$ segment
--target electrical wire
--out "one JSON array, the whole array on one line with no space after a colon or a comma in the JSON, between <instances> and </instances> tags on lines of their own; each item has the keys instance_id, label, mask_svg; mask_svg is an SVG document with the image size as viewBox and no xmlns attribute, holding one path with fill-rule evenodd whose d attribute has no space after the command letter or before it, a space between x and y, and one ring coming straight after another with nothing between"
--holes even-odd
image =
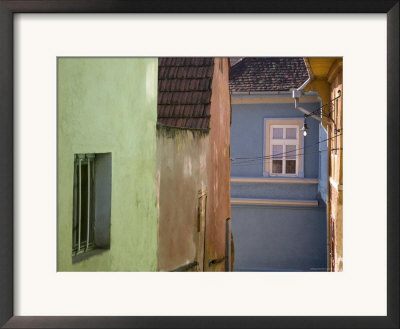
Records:
<instances>
[{"instance_id":1,"label":"electrical wire","mask_svg":"<svg viewBox=\"0 0 400 329\"><path fill-rule=\"evenodd\" d=\"M262 162L259 161L263 160L265 159L259 159L249 163L242 163L232 164L231 166L239 167L240 166L256 165L260 165ZM296 156L306 155L319 153L324 152L332 151L336 149L325 149L327 150L323 150L312 152L310 152L298 154ZM286 160L290 160L292 159L288 159ZM339 149L342 150L342 148ZM282 159L277 159L280 160Z\"/></svg>"},{"instance_id":2,"label":"electrical wire","mask_svg":"<svg viewBox=\"0 0 400 329\"><path fill-rule=\"evenodd\" d=\"M276 158L278 156L288 154L290 153L293 154L293 152L301 150L309 147L314 146L319 144L337 137L342 135L344 133L340 133L335 135L331 137L317 142L312 144L301 147L291 151L279 153L272 155L263 156L255 157L249 157L245 158L245 157L234 158L233 157L232 162L239 160L237 163L233 163L232 165L241 163L245 163L251 161L263 160L272 158Z\"/></svg>"},{"instance_id":3,"label":"electrical wire","mask_svg":"<svg viewBox=\"0 0 400 329\"><path fill-rule=\"evenodd\" d=\"M325 104L313 111L308 114L305 114L304 116L305 118L309 117L313 115L322 114L328 117L330 117L330 115L333 111L335 109L330 110L327 115L322 112L322 109L327 106L331 106L332 103L342 96L341 93L340 95L334 98L327 103Z\"/></svg>"},{"instance_id":4,"label":"electrical wire","mask_svg":"<svg viewBox=\"0 0 400 329\"><path fill-rule=\"evenodd\" d=\"M342 135L342 132L341 134L337 134L331 137L317 142L313 144L307 145L301 148L295 149L297 150L289 151L292 152L298 150L299 150L312 146L316 145L329 140L337 137L338 136ZM260 158L264 158L267 156L262 156L258 157L241 157L233 158L233 160L252 159ZM283 153L279 153L275 155L277 155L284 154L285 152Z\"/></svg>"},{"instance_id":5,"label":"electrical wire","mask_svg":"<svg viewBox=\"0 0 400 329\"><path fill-rule=\"evenodd\" d=\"M258 165L260 161L277 158L278 156L282 156L288 154L296 156L311 154L319 153L321 152L328 151L328 149L319 151L300 154L292 154L295 152L309 147L314 146L342 135L341 133L313 144L307 145L303 147L290 151L279 153L272 155L263 156L259 157L238 157L232 159L232 166L250 165L254 164ZM335 109L330 110L327 114L323 113L322 109L327 106L331 106L333 102L340 98L343 94L339 94L339 95L325 104L313 111L308 114L304 114L304 118L311 117L309 116L320 114L326 116L330 119L330 115ZM333 151L334 149L329 150Z\"/></svg>"}]
</instances>

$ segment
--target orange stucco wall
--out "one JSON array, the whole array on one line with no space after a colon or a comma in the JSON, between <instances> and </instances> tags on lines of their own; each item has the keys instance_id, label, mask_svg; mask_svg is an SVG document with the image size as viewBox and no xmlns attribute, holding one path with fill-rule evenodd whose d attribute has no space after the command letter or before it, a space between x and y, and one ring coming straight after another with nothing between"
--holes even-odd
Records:
<instances>
[{"instance_id":1,"label":"orange stucco wall","mask_svg":"<svg viewBox=\"0 0 400 329\"><path fill-rule=\"evenodd\" d=\"M229 87L229 62L227 58L215 58L214 75L212 88L210 134L210 145L208 161L209 173L207 212L208 216L206 224L206 252L205 270L210 271L223 271L225 266L225 262L220 262L213 264L209 264L213 260L218 260L225 256L225 234L226 220L231 217L230 208L230 131L231 109Z\"/></svg>"},{"instance_id":2,"label":"orange stucco wall","mask_svg":"<svg viewBox=\"0 0 400 329\"><path fill-rule=\"evenodd\" d=\"M229 63L227 58L215 58L212 86L210 131L205 132L163 127L157 127L157 179L159 212L158 253L158 270L163 271L177 270L183 266L198 261L198 265L191 267L190 271L225 271L225 260L213 264L212 260L219 260L225 257L226 218L230 218L230 116L231 112L229 88ZM205 214L200 213L203 206Z\"/></svg>"},{"instance_id":3,"label":"orange stucco wall","mask_svg":"<svg viewBox=\"0 0 400 329\"><path fill-rule=\"evenodd\" d=\"M193 130L162 127L157 127L157 182L159 215L158 238L158 271L171 271L196 261L200 264L203 260L198 250L201 246L202 233L198 229L198 204L199 192L206 190L208 182L207 157L209 146L209 138L208 134ZM198 270L197 266L191 270Z\"/></svg>"}]
</instances>

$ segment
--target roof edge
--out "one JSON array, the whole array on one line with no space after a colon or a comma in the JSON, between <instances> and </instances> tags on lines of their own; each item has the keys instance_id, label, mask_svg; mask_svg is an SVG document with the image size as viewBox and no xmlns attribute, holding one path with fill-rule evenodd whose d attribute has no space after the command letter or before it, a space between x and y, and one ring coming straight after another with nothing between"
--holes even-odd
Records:
<instances>
[{"instance_id":1,"label":"roof edge","mask_svg":"<svg viewBox=\"0 0 400 329\"><path fill-rule=\"evenodd\" d=\"M210 129L211 128L197 128L179 127L175 126L165 125L161 123L157 122L156 124L156 128L157 130L162 129L169 130L188 131L200 132L205 133L209 133Z\"/></svg>"},{"instance_id":2,"label":"roof edge","mask_svg":"<svg viewBox=\"0 0 400 329\"><path fill-rule=\"evenodd\" d=\"M256 91L258 92L231 92L231 95L232 97L237 96L250 96L255 95L253 96L260 95L268 95L272 96L285 95L292 97L292 92L290 91L268 91L262 92ZM318 96L318 92L312 91L308 91L310 92L304 92L302 96L303 97L313 97Z\"/></svg>"}]
</instances>

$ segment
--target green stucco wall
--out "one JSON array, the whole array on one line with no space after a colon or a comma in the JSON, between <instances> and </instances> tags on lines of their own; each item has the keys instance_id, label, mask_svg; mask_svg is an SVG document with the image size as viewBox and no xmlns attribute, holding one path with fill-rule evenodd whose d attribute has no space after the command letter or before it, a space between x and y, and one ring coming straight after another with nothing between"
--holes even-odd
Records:
<instances>
[{"instance_id":1,"label":"green stucco wall","mask_svg":"<svg viewBox=\"0 0 400 329\"><path fill-rule=\"evenodd\" d=\"M155 271L157 267L157 221L158 215L155 173L156 157L157 85L157 58L58 58L58 109L57 130L58 140L57 158L58 206L57 212L58 228L58 244L57 257L58 271ZM73 181L74 167L74 153L105 153L112 152L111 223L111 244L110 249L77 263L72 264Z\"/></svg>"}]
</instances>

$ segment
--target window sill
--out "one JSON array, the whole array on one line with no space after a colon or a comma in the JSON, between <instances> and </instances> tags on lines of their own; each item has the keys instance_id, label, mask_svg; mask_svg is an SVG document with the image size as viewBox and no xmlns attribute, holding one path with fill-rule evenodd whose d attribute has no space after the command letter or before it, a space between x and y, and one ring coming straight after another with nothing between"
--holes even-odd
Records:
<instances>
[{"instance_id":1,"label":"window sill","mask_svg":"<svg viewBox=\"0 0 400 329\"><path fill-rule=\"evenodd\" d=\"M86 260L94 256L102 253L109 250L110 249L103 249L98 248L73 256L72 257L72 264L78 263L82 261Z\"/></svg>"},{"instance_id":2,"label":"window sill","mask_svg":"<svg viewBox=\"0 0 400 329\"><path fill-rule=\"evenodd\" d=\"M318 179L316 178L309 178L289 177L231 177L231 183L276 183L297 184L318 184Z\"/></svg>"}]
</instances>

